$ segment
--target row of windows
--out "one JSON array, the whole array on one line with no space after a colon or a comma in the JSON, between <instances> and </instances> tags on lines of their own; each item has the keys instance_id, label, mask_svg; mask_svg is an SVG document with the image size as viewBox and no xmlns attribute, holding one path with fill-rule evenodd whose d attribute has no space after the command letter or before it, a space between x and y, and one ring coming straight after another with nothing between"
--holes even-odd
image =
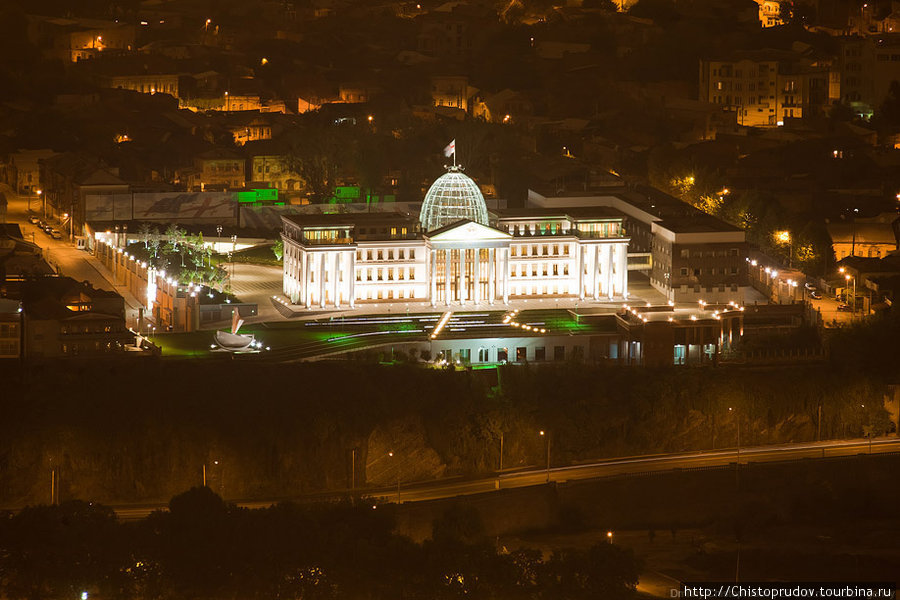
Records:
<instances>
[{"instance_id":1,"label":"row of windows","mask_svg":"<svg viewBox=\"0 0 900 600\"><path fill-rule=\"evenodd\" d=\"M540 295L544 296L551 295L566 295L575 293L575 288L568 285L546 285L542 286L530 285L516 286L514 285L510 287L510 292L512 296L531 296Z\"/></svg>"},{"instance_id":2,"label":"row of windows","mask_svg":"<svg viewBox=\"0 0 900 600\"><path fill-rule=\"evenodd\" d=\"M732 65L721 65L721 68L712 70L712 76L733 77L739 78L743 76L743 70L739 68L737 69L733 69ZM769 66L764 64L759 66L759 70L758 73L760 77L766 77L770 71ZM748 70L748 77L753 78L757 78L757 71L754 67Z\"/></svg>"},{"instance_id":3,"label":"row of windows","mask_svg":"<svg viewBox=\"0 0 900 600\"><path fill-rule=\"evenodd\" d=\"M242 170L242 166L238 164L234 164L232 165L207 165L206 170L215 173L220 173L239 172Z\"/></svg>"},{"instance_id":4,"label":"row of windows","mask_svg":"<svg viewBox=\"0 0 900 600\"><path fill-rule=\"evenodd\" d=\"M681 268L680 271L682 276L688 276L691 272L695 276L700 276L703 274L704 270L700 268L694 268L692 271L688 268ZM717 275L717 268L710 268L706 270L707 275ZM729 269L723 267L718 270L720 275L725 275L729 274ZM730 275L737 275L738 271L737 267L730 267Z\"/></svg>"},{"instance_id":5,"label":"row of windows","mask_svg":"<svg viewBox=\"0 0 900 600\"><path fill-rule=\"evenodd\" d=\"M414 289L404 289L402 288L397 290L391 289L386 290L382 289L369 289L365 291L365 300L404 299L415 299L416 297Z\"/></svg>"},{"instance_id":6,"label":"row of windows","mask_svg":"<svg viewBox=\"0 0 900 600\"><path fill-rule=\"evenodd\" d=\"M399 268L381 268L375 269L371 268L365 269L365 279L363 279L363 269L358 269L356 275L356 281L391 281L398 280L402 281L406 279L411 280L415 280L415 269L411 267L407 268L397 267Z\"/></svg>"},{"instance_id":7,"label":"row of windows","mask_svg":"<svg viewBox=\"0 0 900 600\"><path fill-rule=\"evenodd\" d=\"M4 338L9 337L18 337L18 326L15 324L2 323L4 324L0 324L0 337Z\"/></svg>"},{"instance_id":8,"label":"row of windows","mask_svg":"<svg viewBox=\"0 0 900 600\"><path fill-rule=\"evenodd\" d=\"M120 342L116 341L104 342L97 341L92 343L61 344L61 352L64 354L78 354L84 352L111 352L120 350L122 346Z\"/></svg>"},{"instance_id":9,"label":"row of windows","mask_svg":"<svg viewBox=\"0 0 900 600\"><path fill-rule=\"evenodd\" d=\"M406 236L409 228L405 227L396 228L398 227L383 227L379 228L373 227L359 227L357 230L359 235L387 235L389 232L391 236L397 236L399 228L400 235Z\"/></svg>"},{"instance_id":10,"label":"row of windows","mask_svg":"<svg viewBox=\"0 0 900 600\"><path fill-rule=\"evenodd\" d=\"M732 103L732 96L727 95L725 96L715 96L711 99L713 103L731 105ZM734 105L743 105L743 98L739 96L734 96L733 101ZM747 101L749 105L757 105L757 96L750 96ZM758 98L758 104L766 104L766 96L760 95ZM775 99L774 94L768 98L771 99Z\"/></svg>"},{"instance_id":11,"label":"row of windows","mask_svg":"<svg viewBox=\"0 0 900 600\"><path fill-rule=\"evenodd\" d=\"M738 292L738 284L731 284L729 287L724 284L719 284L716 286L706 286L705 291L708 293L712 293L715 291L722 292L726 292L726 287L730 289L731 292ZM704 289L703 286L697 285L691 286L685 285L681 285L680 290L683 294L691 290L695 293L701 293Z\"/></svg>"},{"instance_id":12,"label":"row of windows","mask_svg":"<svg viewBox=\"0 0 900 600\"><path fill-rule=\"evenodd\" d=\"M393 248L387 250L358 250L356 255L357 261L388 260L395 260L395 252ZM400 248L396 250L396 258L399 260L414 260L416 256L414 248L404 249L406 248ZM405 227L404 232L405 235Z\"/></svg>"},{"instance_id":13,"label":"row of windows","mask_svg":"<svg viewBox=\"0 0 900 600\"><path fill-rule=\"evenodd\" d=\"M731 248L728 250L722 249L705 251L705 255L707 258L732 256L733 257L739 256L739 248ZM702 258L704 255L704 251L700 250L696 250L692 251L688 249L680 249L680 258Z\"/></svg>"},{"instance_id":14,"label":"row of windows","mask_svg":"<svg viewBox=\"0 0 900 600\"><path fill-rule=\"evenodd\" d=\"M86 325L65 325L61 327L61 334L102 333L119 332L124 331L124 328L120 326L112 326L110 325L93 327Z\"/></svg>"},{"instance_id":15,"label":"row of windows","mask_svg":"<svg viewBox=\"0 0 900 600\"><path fill-rule=\"evenodd\" d=\"M569 268L568 264L563 264L561 270L558 264L546 264L540 265L534 264L530 266L530 275L533 277L540 275L544 277L550 276L569 275ZM513 266L510 277L525 277L529 276L529 265L518 265L518 267Z\"/></svg>"},{"instance_id":16,"label":"row of windows","mask_svg":"<svg viewBox=\"0 0 900 600\"><path fill-rule=\"evenodd\" d=\"M482 347L477 350L477 362L489 362L493 361L501 363L510 361L510 348L500 347L492 349ZM524 362L528 360L541 361L548 360L547 348L543 346L533 348L533 353L529 356L528 347L516 347L514 357L515 362ZM438 352L436 358L452 362L458 360L464 363L468 363L472 361L471 349L461 349L455 354L450 348ZM566 346L552 346L552 360L557 361L567 360ZM571 349L570 358L577 359L584 359L584 346L576 345Z\"/></svg>"},{"instance_id":17,"label":"row of windows","mask_svg":"<svg viewBox=\"0 0 900 600\"><path fill-rule=\"evenodd\" d=\"M858 256L874 258L880 258L883 256L887 256L890 250L887 248L882 249L871 247L865 250L861 249L857 249L853 255ZM836 252L836 253L839 260L851 255L850 251L843 250Z\"/></svg>"},{"instance_id":18,"label":"row of windows","mask_svg":"<svg viewBox=\"0 0 900 600\"><path fill-rule=\"evenodd\" d=\"M510 250L510 255L514 257L519 256L569 256L570 252L570 248L568 244L543 244L541 245L525 245L519 246L515 245L511 245Z\"/></svg>"},{"instance_id":19,"label":"row of windows","mask_svg":"<svg viewBox=\"0 0 900 600\"><path fill-rule=\"evenodd\" d=\"M557 222L538 224L507 224L507 232L515 236L536 235L554 235L568 232L570 228L569 223Z\"/></svg>"}]
</instances>

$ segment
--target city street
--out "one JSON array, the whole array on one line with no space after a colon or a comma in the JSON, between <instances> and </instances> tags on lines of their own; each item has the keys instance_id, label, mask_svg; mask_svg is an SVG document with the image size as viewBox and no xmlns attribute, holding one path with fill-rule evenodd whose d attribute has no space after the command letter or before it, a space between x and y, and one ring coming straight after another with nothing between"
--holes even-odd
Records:
<instances>
[{"instance_id":1,"label":"city street","mask_svg":"<svg viewBox=\"0 0 900 600\"><path fill-rule=\"evenodd\" d=\"M55 240L27 220L29 200L26 196L17 196L13 190L4 184L0 184L0 189L6 196L8 202L7 213L7 222L18 224L25 239L33 242L43 249L45 259L58 274L70 277L78 281L88 281L94 288L118 292L125 300L127 326L135 326L138 318L138 310L142 305L125 287L115 285L112 274L95 258L90 253L78 249L68 240L67 231L61 223L48 219L46 221L64 233L63 239ZM40 197L32 197L30 201L32 213L42 218Z\"/></svg>"}]
</instances>

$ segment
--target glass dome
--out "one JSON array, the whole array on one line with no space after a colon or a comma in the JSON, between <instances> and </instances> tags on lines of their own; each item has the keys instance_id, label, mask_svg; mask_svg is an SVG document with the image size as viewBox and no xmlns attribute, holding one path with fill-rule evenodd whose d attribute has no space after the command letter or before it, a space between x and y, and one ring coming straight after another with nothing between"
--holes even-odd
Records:
<instances>
[{"instance_id":1,"label":"glass dome","mask_svg":"<svg viewBox=\"0 0 900 600\"><path fill-rule=\"evenodd\" d=\"M464 219L470 220L485 226L489 224L485 200L477 184L470 178L461 172L459 167L448 167L448 172L437 179L430 188L424 198L419 219L424 231L429 232Z\"/></svg>"}]
</instances>

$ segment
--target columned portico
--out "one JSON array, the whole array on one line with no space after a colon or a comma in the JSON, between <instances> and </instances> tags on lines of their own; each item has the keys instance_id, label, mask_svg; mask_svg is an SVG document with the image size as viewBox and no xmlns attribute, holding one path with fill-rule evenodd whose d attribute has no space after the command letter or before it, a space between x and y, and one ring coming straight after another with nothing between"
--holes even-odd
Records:
<instances>
[{"instance_id":1,"label":"columned portico","mask_svg":"<svg viewBox=\"0 0 900 600\"><path fill-rule=\"evenodd\" d=\"M441 299L434 297L434 291L443 290L443 305L473 305L486 302L491 304L498 299L498 292L502 291L505 300L508 290L509 263L508 259L510 234L470 221L461 221L425 235L436 264L443 264L443 269L431 269L429 274L432 292L432 305ZM503 267L498 269L498 264L502 259Z\"/></svg>"}]
</instances>

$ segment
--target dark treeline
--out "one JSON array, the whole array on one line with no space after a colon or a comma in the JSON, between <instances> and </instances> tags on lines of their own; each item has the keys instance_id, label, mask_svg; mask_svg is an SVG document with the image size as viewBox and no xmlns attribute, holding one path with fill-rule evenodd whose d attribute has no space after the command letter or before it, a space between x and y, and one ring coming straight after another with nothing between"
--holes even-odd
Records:
<instances>
[{"instance_id":1,"label":"dark treeline","mask_svg":"<svg viewBox=\"0 0 900 600\"><path fill-rule=\"evenodd\" d=\"M240 509L226 503L207 488L195 488L171 500L169 512L158 512L137 523L119 523L110 508L73 500L60 505L28 508L15 515L0 515L0 595L11 600L77 598L84 592L101 599L205 599L248 598L287 599L473 598L538 599L634 598L640 565L630 551L605 542L585 550L560 551L546 558L538 551L526 549L499 553L485 536L477 512L454 505L434 522L432 538L419 545L396 533L392 506L379 506L363 500L333 504L301 506L287 503L259 510Z\"/></svg>"},{"instance_id":2,"label":"dark treeline","mask_svg":"<svg viewBox=\"0 0 900 600\"><path fill-rule=\"evenodd\" d=\"M744 445L883 434L890 426L882 403L883 383L861 372L841 371L829 365L770 369L628 369L595 367L575 363L549 367L511 367L500 370L499 383L477 372L438 371L409 365L387 367L356 362L281 365L188 361L159 363L45 366L3 372L0 413L0 508L48 502L53 479L58 500L82 498L110 504L164 500L204 482L222 497L237 499L290 497L319 490L346 490L352 486L388 485L455 474L490 473L499 467L502 435L504 468L542 465L546 457L542 429L550 433L553 465L601 457L736 446L739 434Z\"/></svg>"}]
</instances>

